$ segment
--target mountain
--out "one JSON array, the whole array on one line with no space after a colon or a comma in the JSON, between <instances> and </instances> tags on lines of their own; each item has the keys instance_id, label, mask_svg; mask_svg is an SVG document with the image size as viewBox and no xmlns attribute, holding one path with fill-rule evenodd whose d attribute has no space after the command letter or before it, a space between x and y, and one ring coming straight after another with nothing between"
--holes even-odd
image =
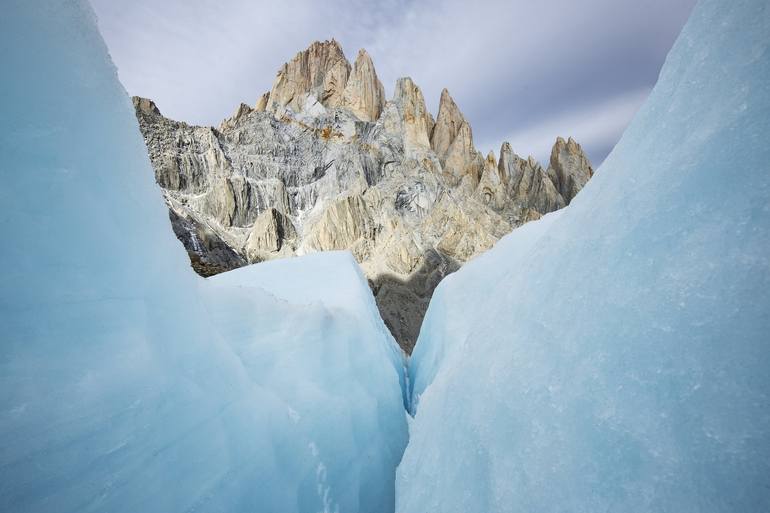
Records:
<instances>
[{"instance_id":1,"label":"mountain","mask_svg":"<svg viewBox=\"0 0 770 513\"><path fill-rule=\"evenodd\" d=\"M337 41L315 42L279 69L271 90L262 95L254 106L242 104L218 128L195 126L165 118L152 100L134 97L134 107L155 173L170 211L173 230L185 246L194 269L204 277L255 262L319 251L349 249L364 269L385 323L405 350L410 353L432 293L440 280L519 225L567 205L594 173L589 161L576 141L557 139L547 170L532 158L520 158L506 142L497 157L491 153L485 158L474 146L471 127L447 90L442 91L437 118L428 113L422 92L408 77L399 79L388 102L370 56L362 49L351 67Z\"/></svg>"}]
</instances>

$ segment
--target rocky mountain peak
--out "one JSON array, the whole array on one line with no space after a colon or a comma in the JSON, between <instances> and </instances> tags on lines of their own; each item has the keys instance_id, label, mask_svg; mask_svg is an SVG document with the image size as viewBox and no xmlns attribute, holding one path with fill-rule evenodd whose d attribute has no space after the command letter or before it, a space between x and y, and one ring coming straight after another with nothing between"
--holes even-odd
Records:
<instances>
[{"instance_id":1,"label":"rocky mountain peak","mask_svg":"<svg viewBox=\"0 0 770 513\"><path fill-rule=\"evenodd\" d=\"M258 112L262 112L266 110L268 104L270 93L271 92L267 91L258 99L255 105L254 110Z\"/></svg>"},{"instance_id":2,"label":"rocky mountain peak","mask_svg":"<svg viewBox=\"0 0 770 513\"><path fill-rule=\"evenodd\" d=\"M402 77L397 80L392 101L398 110L403 126L403 133L404 143L407 151L430 149L430 134L433 129L434 121L426 106L423 94L420 88L414 83L410 77Z\"/></svg>"},{"instance_id":3,"label":"rocky mountain peak","mask_svg":"<svg viewBox=\"0 0 770 513\"><path fill-rule=\"evenodd\" d=\"M161 114L156 104L152 100L145 98L134 96L132 100L136 112L144 115L155 116L160 116Z\"/></svg>"},{"instance_id":4,"label":"rocky mountain peak","mask_svg":"<svg viewBox=\"0 0 770 513\"><path fill-rule=\"evenodd\" d=\"M500 170L501 174L505 174L508 180L511 178L507 175L507 171L511 166L512 161L514 156L515 155L509 142L504 141L501 146L498 167Z\"/></svg>"},{"instance_id":5,"label":"rocky mountain peak","mask_svg":"<svg viewBox=\"0 0 770 513\"><path fill-rule=\"evenodd\" d=\"M458 183L468 176L468 181L475 187L479 182L484 165L484 160L482 156L475 148L473 144L472 129L446 88L444 88L441 94L436 122L431 134L431 147L439 159L443 168L445 177L450 183Z\"/></svg>"},{"instance_id":6,"label":"rocky mountain peak","mask_svg":"<svg viewBox=\"0 0 770 513\"><path fill-rule=\"evenodd\" d=\"M241 103L230 118L228 118L221 123L219 127L221 131L230 126L234 126L242 118L255 110L255 109L244 103Z\"/></svg>"},{"instance_id":7,"label":"rocky mountain peak","mask_svg":"<svg viewBox=\"0 0 770 513\"><path fill-rule=\"evenodd\" d=\"M562 137L558 137L552 149L550 157L550 170L553 180L564 200L568 204L593 175L593 169L581 146L570 137L565 141Z\"/></svg>"},{"instance_id":8,"label":"rocky mountain peak","mask_svg":"<svg viewBox=\"0 0 770 513\"><path fill-rule=\"evenodd\" d=\"M305 50L300 52L290 61L286 63L278 72L269 95L267 109L272 111L285 106L297 112L301 110L306 100L307 96L311 94L325 107L336 107L342 104L343 94L351 71L351 67L338 42L333 39L329 41L314 42Z\"/></svg>"},{"instance_id":9,"label":"rocky mountain peak","mask_svg":"<svg viewBox=\"0 0 770 513\"><path fill-rule=\"evenodd\" d=\"M496 210L500 210L504 209L507 198L506 181L506 174L500 171L494 152L490 151L485 159L483 171L477 189L476 194L483 203Z\"/></svg>"},{"instance_id":10,"label":"rocky mountain peak","mask_svg":"<svg viewBox=\"0 0 770 513\"><path fill-rule=\"evenodd\" d=\"M467 121L463 121L460 125L456 135L443 156L443 162L442 164L445 177L449 183L456 184L466 179L466 181L475 187L479 182L484 165L484 159L481 153L477 151L473 143L472 129Z\"/></svg>"},{"instance_id":11,"label":"rocky mountain peak","mask_svg":"<svg viewBox=\"0 0 770 513\"><path fill-rule=\"evenodd\" d=\"M436 124L431 135L431 146L444 166L447 152L460 131L461 127L466 121L460 110L445 87L441 94L438 113L436 120Z\"/></svg>"},{"instance_id":12,"label":"rocky mountain peak","mask_svg":"<svg viewBox=\"0 0 770 513\"><path fill-rule=\"evenodd\" d=\"M377 121L385 105L385 93L384 88L377 75L371 58L364 49L360 49L343 93L342 106L364 121Z\"/></svg>"},{"instance_id":13,"label":"rocky mountain peak","mask_svg":"<svg viewBox=\"0 0 770 513\"><path fill-rule=\"evenodd\" d=\"M185 246L195 271L206 276L260 261L325 250L349 250L359 262L370 283L384 321L406 352L411 350L433 290L443 278L521 224L566 205L593 172L579 145L570 139L556 141L547 172L535 159L518 157L507 142L502 145L498 160L492 151L485 158L474 146L471 126L447 90L442 91L436 123L427 109L422 91L408 76L397 80L392 99L388 102L370 56L362 49L351 68L336 40L314 43L280 68L271 91L262 95L253 107L242 103L217 129L166 119L150 99L134 98L134 107L158 183L163 190L175 234Z\"/></svg>"}]
</instances>

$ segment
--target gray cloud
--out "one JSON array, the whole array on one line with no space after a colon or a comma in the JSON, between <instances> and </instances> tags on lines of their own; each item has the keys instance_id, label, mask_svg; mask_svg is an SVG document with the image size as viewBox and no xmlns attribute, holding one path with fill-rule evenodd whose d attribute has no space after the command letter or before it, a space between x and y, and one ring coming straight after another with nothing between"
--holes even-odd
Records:
<instances>
[{"instance_id":1,"label":"gray cloud","mask_svg":"<svg viewBox=\"0 0 770 513\"><path fill-rule=\"evenodd\" d=\"M397 78L408 74L420 85L434 114L442 87L447 87L472 125L479 150L498 149L502 140L510 140L517 152L547 159L548 149L557 135L572 136L582 143L595 163L603 160L654 83L667 52L691 10L694 0L548 0L537 2L492 0L469 3L458 0L399 0L369 1L355 0L260 2L237 0L92 0L101 29L128 93L154 98L166 116L199 124L215 124L231 113L239 102L252 103L269 88L280 65L314 40L337 38L351 59L362 46L369 51L389 95Z\"/></svg>"}]
</instances>

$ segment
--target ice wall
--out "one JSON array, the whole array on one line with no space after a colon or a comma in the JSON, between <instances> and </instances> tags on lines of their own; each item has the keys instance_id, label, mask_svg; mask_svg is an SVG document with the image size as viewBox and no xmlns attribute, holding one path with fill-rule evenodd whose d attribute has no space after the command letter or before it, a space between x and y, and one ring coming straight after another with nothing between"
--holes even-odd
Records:
<instances>
[{"instance_id":1,"label":"ice wall","mask_svg":"<svg viewBox=\"0 0 770 513\"><path fill-rule=\"evenodd\" d=\"M0 206L5 238L0 258L0 511L28 512L317 511L393 511L394 471L407 437L399 383L400 359L368 296L352 306L339 298L362 296L366 286L350 257L340 254L320 256L307 264L328 271L322 275L306 272L303 258L285 263L278 273L301 278L313 302L307 304L295 280L277 281L244 269L242 286L223 277L211 284L195 276L168 225L167 212L158 193L128 97L119 84L89 7L80 0L8 1L0 18Z\"/></svg>"},{"instance_id":2,"label":"ice wall","mask_svg":"<svg viewBox=\"0 0 770 513\"><path fill-rule=\"evenodd\" d=\"M397 479L397 512L404 513L485 511L590 512L604 511L743 512L770 511L770 87L770 4L765 0L701 1L668 57L654 91L603 166L567 209L517 230L492 249L443 281L434 295L410 365L417 413Z\"/></svg>"}]
</instances>

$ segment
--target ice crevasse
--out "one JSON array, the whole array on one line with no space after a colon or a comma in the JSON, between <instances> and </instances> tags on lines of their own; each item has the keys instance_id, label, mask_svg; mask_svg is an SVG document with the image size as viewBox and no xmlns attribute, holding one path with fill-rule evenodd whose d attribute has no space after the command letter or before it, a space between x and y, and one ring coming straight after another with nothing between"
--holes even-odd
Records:
<instances>
[{"instance_id":1,"label":"ice crevasse","mask_svg":"<svg viewBox=\"0 0 770 513\"><path fill-rule=\"evenodd\" d=\"M0 201L5 241L0 256L0 339L0 512L98 512L247 511L306 512L394 511L394 472L408 439L402 393L403 359L379 316L365 280L350 254L333 253L257 266L206 281L190 271L183 249L173 237L127 95L119 83L88 3L77 0L5 1L0 22L0 62L4 71L0 86Z\"/></svg>"},{"instance_id":2,"label":"ice crevasse","mask_svg":"<svg viewBox=\"0 0 770 513\"><path fill-rule=\"evenodd\" d=\"M409 366L416 416L397 478L397 512L402 513L487 511L588 512L607 511L770 512L770 138L770 2L701 0L667 58L654 90L606 161L568 208L518 229L440 284L431 302Z\"/></svg>"}]
</instances>

